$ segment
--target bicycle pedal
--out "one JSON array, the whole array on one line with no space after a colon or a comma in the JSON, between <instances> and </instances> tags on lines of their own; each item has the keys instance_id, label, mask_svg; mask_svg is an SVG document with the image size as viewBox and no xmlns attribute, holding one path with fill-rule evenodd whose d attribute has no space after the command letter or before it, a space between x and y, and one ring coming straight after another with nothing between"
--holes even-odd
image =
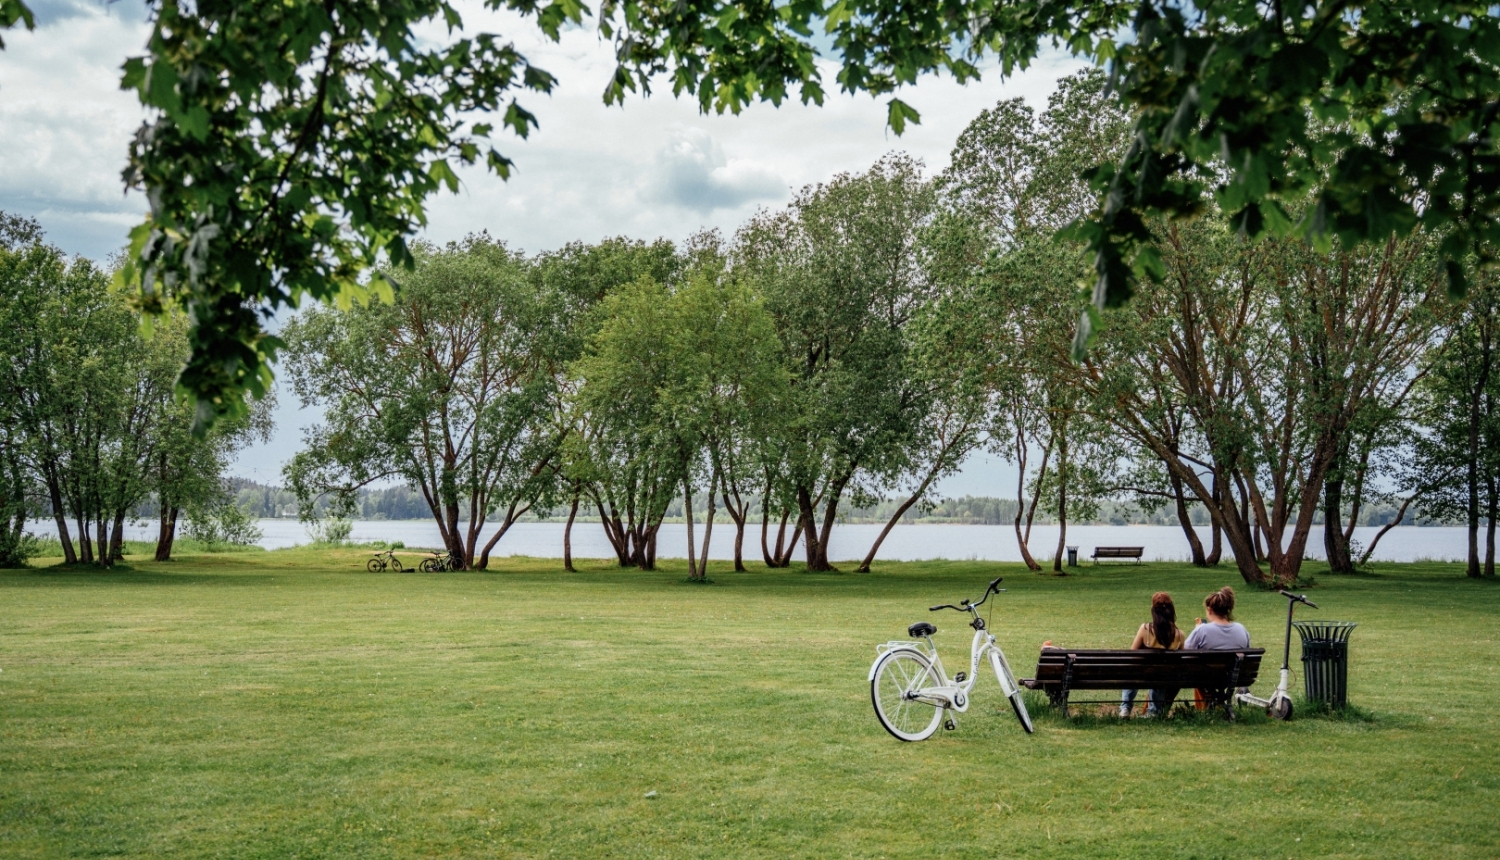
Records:
<instances>
[{"instance_id":1,"label":"bicycle pedal","mask_svg":"<svg viewBox=\"0 0 1500 860\"><path fill-rule=\"evenodd\" d=\"M951 731L956 730L956 722L951 719L945 721L944 726L945 730Z\"/></svg>"},{"instance_id":2,"label":"bicycle pedal","mask_svg":"<svg viewBox=\"0 0 1500 860\"><path fill-rule=\"evenodd\" d=\"M956 675L954 679L956 683L962 683L967 680L967 676L966 672L959 671Z\"/></svg>"}]
</instances>

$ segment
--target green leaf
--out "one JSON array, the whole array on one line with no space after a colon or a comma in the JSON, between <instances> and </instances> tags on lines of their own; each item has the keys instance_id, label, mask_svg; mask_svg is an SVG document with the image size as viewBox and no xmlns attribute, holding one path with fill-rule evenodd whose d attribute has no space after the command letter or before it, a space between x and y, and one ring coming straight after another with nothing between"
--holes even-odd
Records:
<instances>
[{"instance_id":1,"label":"green leaf","mask_svg":"<svg viewBox=\"0 0 1500 860\"><path fill-rule=\"evenodd\" d=\"M888 126L899 136L904 132L908 120L913 124L920 124L920 115L916 110L899 99L893 97L888 104Z\"/></svg>"},{"instance_id":2,"label":"green leaf","mask_svg":"<svg viewBox=\"0 0 1500 860\"><path fill-rule=\"evenodd\" d=\"M456 193L459 188L459 180L457 176L452 170L446 160L436 160L430 166L428 172L433 179L446 184L450 191Z\"/></svg>"}]
</instances>

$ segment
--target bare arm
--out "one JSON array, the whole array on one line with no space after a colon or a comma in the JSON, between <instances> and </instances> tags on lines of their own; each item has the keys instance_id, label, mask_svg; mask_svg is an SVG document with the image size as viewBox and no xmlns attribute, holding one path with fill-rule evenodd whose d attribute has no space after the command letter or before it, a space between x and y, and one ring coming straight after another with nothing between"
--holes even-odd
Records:
<instances>
[{"instance_id":1,"label":"bare arm","mask_svg":"<svg viewBox=\"0 0 1500 860\"><path fill-rule=\"evenodd\" d=\"M1130 648L1134 650L1146 649L1145 640L1148 625L1143 623L1138 630Z\"/></svg>"}]
</instances>

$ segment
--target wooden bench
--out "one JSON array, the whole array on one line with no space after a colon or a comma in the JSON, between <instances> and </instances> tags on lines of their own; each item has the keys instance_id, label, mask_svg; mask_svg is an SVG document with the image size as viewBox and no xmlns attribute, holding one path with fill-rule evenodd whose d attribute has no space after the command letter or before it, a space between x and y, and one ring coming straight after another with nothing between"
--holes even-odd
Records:
<instances>
[{"instance_id":1,"label":"wooden bench","mask_svg":"<svg viewBox=\"0 0 1500 860\"><path fill-rule=\"evenodd\" d=\"M1233 719L1233 696L1236 688L1251 686L1257 678L1264 648L1239 651L1217 650L1091 650L1049 648L1041 650L1034 678L1020 680L1022 687L1046 692L1052 705L1067 715L1070 693L1075 690L1172 689L1202 689L1212 705L1224 708L1226 717Z\"/></svg>"},{"instance_id":2,"label":"wooden bench","mask_svg":"<svg viewBox=\"0 0 1500 860\"><path fill-rule=\"evenodd\" d=\"M1144 547L1096 547L1092 556L1094 563L1098 564L1100 559L1134 559L1138 565L1143 557Z\"/></svg>"}]
</instances>

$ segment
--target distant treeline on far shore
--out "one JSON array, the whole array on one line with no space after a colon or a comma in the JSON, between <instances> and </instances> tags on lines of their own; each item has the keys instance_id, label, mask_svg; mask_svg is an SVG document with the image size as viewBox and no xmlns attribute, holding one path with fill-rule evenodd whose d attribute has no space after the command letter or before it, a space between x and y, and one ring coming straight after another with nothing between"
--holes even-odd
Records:
<instances>
[{"instance_id":1,"label":"distant treeline on far shore","mask_svg":"<svg viewBox=\"0 0 1500 860\"><path fill-rule=\"evenodd\" d=\"M1016 520L1017 502L1013 499L967 495L943 500L924 510L914 507L901 518L903 522L937 524L1010 525ZM354 518L362 520L432 520L432 514L420 492L410 487L396 486L358 491ZM231 478L229 484L239 506L250 516L262 518L297 518L299 511L294 492L242 478ZM1104 501L1097 517L1080 524L1178 526L1174 509L1165 506L1151 511L1129 501ZM895 512L901 501L890 499L868 507L841 506L844 522L859 523L885 523ZM1396 504L1371 504L1361 511L1358 525L1378 527L1388 524L1397 513ZM532 513L524 519L532 521L566 520L566 506L555 510ZM681 521L684 516L680 497L669 506L666 521ZM1196 503L1190 510L1195 524L1208 526L1208 513ZM1408 512L1403 525L1443 525L1423 518L1414 520ZM597 513L585 505L578 510L580 520L597 520ZM700 495L695 498L695 516L701 520L707 506ZM751 506L751 520L760 523L760 506L757 499ZM1055 522L1038 509L1036 522L1046 524ZM142 516L155 516L149 505L137 513ZM319 501L319 513L326 509L326 502ZM1321 512L1315 522L1322 523Z\"/></svg>"}]
</instances>

